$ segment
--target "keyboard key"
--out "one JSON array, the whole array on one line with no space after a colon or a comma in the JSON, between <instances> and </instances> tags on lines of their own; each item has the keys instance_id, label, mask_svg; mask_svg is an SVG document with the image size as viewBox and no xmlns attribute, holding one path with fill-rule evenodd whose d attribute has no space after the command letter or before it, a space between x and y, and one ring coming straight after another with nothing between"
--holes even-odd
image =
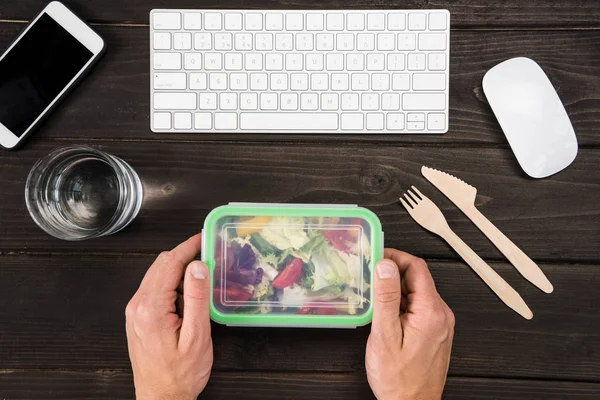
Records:
<instances>
[{"instance_id":1,"label":"keyboard key","mask_svg":"<svg viewBox=\"0 0 600 400\"><path fill-rule=\"evenodd\" d=\"M427 128L428 130L437 131L442 131L446 129L446 115L442 113L430 113L427 117Z\"/></svg>"},{"instance_id":2,"label":"keyboard key","mask_svg":"<svg viewBox=\"0 0 600 400\"><path fill-rule=\"evenodd\" d=\"M189 70L197 70L202 69L202 54L200 53L185 53L184 56L184 69Z\"/></svg>"},{"instance_id":3,"label":"keyboard key","mask_svg":"<svg viewBox=\"0 0 600 400\"><path fill-rule=\"evenodd\" d=\"M264 68L268 71L279 71L283 70L283 54L277 53L268 53L265 55L266 63L266 68Z\"/></svg>"},{"instance_id":4,"label":"keyboard key","mask_svg":"<svg viewBox=\"0 0 600 400\"><path fill-rule=\"evenodd\" d=\"M385 73L386 74L372 74L371 79L372 77L371 89L375 91L385 91L389 90L390 84L390 78L389 74Z\"/></svg>"},{"instance_id":5,"label":"keyboard key","mask_svg":"<svg viewBox=\"0 0 600 400\"><path fill-rule=\"evenodd\" d=\"M153 58L153 68L156 70L177 70L181 69L181 54L177 53L154 53Z\"/></svg>"},{"instance_id":6,"label":"keyboard key","mask_svg":"<svg viewBox=\"0 0 600 400\"><path fill-rule=\"evenodd\" d=\"M235 50L244 51L253 49L253 41L252 34L250 33L236 33L235 32L234 37L235 45L234 43Z\"/></svg>"},{"instance_id":7,"label":"keyboard key","mask_svg":"<svg viewBox=\"0 0 600 400\"><path fill-rule=\"evenodd\" d=\"M426 61L425 54L423 53L411 53L409 54L408 55L408 70L413 71L424 71L426 66Z\"/></svg>"},{"instance_id":8,"label":"keyboard key","mask_svg":"<svg viewBox=\"0 0 600 400\"><path fill-rule=\"evenodd\" d=\"M362 110L369 111L374 111L379 110L379 94L375 93L364 93L362 94L361 95L361 105Z\"/></svg>"},{"instance_id":9,"label":"keyboard key","mask_svg":"<svg viewBox=\"0 0 600 400\"><path fill-rule=\"evenodd\" d=\"M154 129L171 129L171 114L167 112L168 113L162 112L155 112L157 113L153 113L153 121Z\"/></svg>"},{"instance_id":10,"label":"keyboard key","mask_svg":"<svg viewBox=\"0 0 600 400\"><path fill-rule=\"evenodd\" d=\"M402 104L404 110L414 110L418 111L423 110L442 111L446 109L446 95L443 93L403 93Z\"/></svg>"},{"instance_id":11,"label":"keyboard key","mask_svg":"<svg viewBox=\"0 0 600 400\"><path fill-rule=\"evenodd\" d=\"M278 131L292 128L299 131L306 130L312 130L316 131L325 130L338 130L338 113L332 113L319 112L313 113L301 112L291 113L279 112L277 113L240 113L240 128L243 130L273 130Z\"/></svg>"},{"instance_id":12,"label":"keyboard key","mask_svg":"<svg viewBox=\"0 0 600 400\"><path fill-rule=\"evenodd\" d=\"M194 49L197 50L212 50L212 37L210 33L195 33L194 36Z\"/></svg>"},{"instance_id":13,"label":"keyboard key","mask_svg":"<svg viewBox=\"0 0 600 400\"><path fill-rule=\"evenodd\" d=\"M175 129L186 130L190 130L192 127L192 114L190 113L176 113L178 112L174 113L174 127Z\"/></svg>"},{"instance_id":14,"label":"keyboard key","mask_svg":"<svg viewBox=\"0 0 600 400\"><path fill-rule=\"evenodd\" d=\"M278 106L278 95L275 93L261 93L260 96L260 109L263 110L277 110Z\"/></svg>"},{"instance_id":15,"label":"keyboard key","mask_svg":"<svg viewBox=\"0 0 600 400\"><path fill-rule=\"evenodd\" d=\"M243 110L257 110L258 108L258 94L256 93L241 93L240 96L240 109Z\"/></svg>"},{"instance_id":16,"label":"keyboard key","mask_svg":"<svg viewBox=\"0 0 600 400\"><path fill-rule=\"evenodd\" d=\"M425 129L425 122L407 122L407 129L410 131L421 131Z\"/></svg>"},{"instance_id":17,"label":"keyboard key","mask_svg":"<svg viewBox=\"0 0 600 400\"><path fill-rule=\"evenodd\" d=\"M392 74L392 90L397 91L408 91L410 88L410 74L406 73L395 73L397 74Z\"/></svg>"},{"instance_id":18,"label":"keyboard key","mask_svg":"<svg viewBox=\"0 0 600 400\"><path fill-rule=\"evenodd\" d=\"M364 113L341 113L341 130L364 130Z\"/></svg>"},{"instance_id":19,"label":"keyboard key","mask_svg":"<svg viewBox=\"0 0 600 400\"><path fill-rule=\"evenodd\" d=\"M195 90L203 90L207 89L207 74L205 73L190 73L189 76L189 83L190 89Z\"/></svg>"},{"instance_id":20,"label":"keyboard key","mask_svg":"<svg viewBox=\"0 0 600 400\"><path fill-rule=\"evenodd\" d=\"M270 75L270 86L271 90L281 91L288 90L288 75L286 74L274 73Z\"/></svg>"},{"instance_id":21,"label":"keyboard key","mask_svg":"<svg viewBox=\"0 0 600 400\"><path fill-rule=\"evenodd\" d=\"M387 130L393 131L402 130L404 129L405 122L404 118L404 114L400 113L388 113L386 117L386 122Z\"/></svg>"},{"instance_id":22,"label":"keyboard key","mask_svg":"<svg viewBox=\"0 0 600 400\"><path fill-rule=\"evenodd\" d=\"M210 73L209 76L209 89L214 90L226 90L227 88L227 74L225 73Z\"/></svg>"},{"instance_id":23,"label":"keyboard key","mask_svg":"<svg viewBox=\"0 0 600 400\"><path fill-rule=\"evenodd\" d=\"M178 32L173 34L173 46L175 50L190 50L192 47L192 37L191 33L184 33Z\"/></svg>"},{"instance_id":24,"label":"keyboard key","mask_svg":"<svg viewBox=\"0 0 600 400\"><path fill-rule=\"evenodd\" d=\"M341 53L328 53L326 56L326 70L329 71L340 71L344 70L344 55Z\"/></svg>"},{"instance_id":25,"label":"keyboard key","mask_svg":"<svg viewBox=\"0 0 600 400\"><path fill-rule=\"evenodd\" d=\"M321 73L314 73L316 74L311 74L311 90L316 91L321 91L328 90L329 86L329 74Z\"/></svg>"},{"instance_id":26,"label":"keyboard key","mask_svg":"<svg viewBox=\"0 0 600 400\"><path fill-rule=\"evenodd\" d=\"M349 90L349 75L344 73L343 74L335 73L331 75L331 86L332 90L339 91L345 91Z\"/></svg>"},{"instance_id":27,"label":"keyboard key","mask_svg":"<svg viewBox=\"0 0 600 400\"><path fill-rule=\"evenodd\" d=\"M238 53L226 53L225 56L225 70L232 71L236 71L242 70L242 54ZM248 55L249 53L245 54Z\"/></svg>"},{"instance_id":28,"label":"keyboard key","mask_svg":"<svg viewBox=\"0 0 600 400\"><path fill-rule=\"evenodd\" d=\"M357 111L359 108L359 95L356 93L345 93L341 95L341 109L344 111Z\"/></svg>"},{"instance_id":29,"label":"keyboard key","mask_svg":"<svg viewBox=\"0 0 600 400\"><path fill-rule=\"evenodd\" d=\"M217 94L215 93L200 93L199 98L199 108L202 110L216 110L217 108Z\"/></svg>"},{"instance_id":30,"label":"keyboard key","mask_svg":"<svg viewBox=\"0 0 600 400\"><path fill-rule=\"evenodd\" d=\"M208 12L204 14L204 29L208 31L217 31L222 29L222 17L221 13Z\"/></svg>"},{"instance_id":31,"label":"keyboard key","mask_svg":"<svg viewBox=\"0 0 600 400\"><path fill-rule=\"evenodd\" d=\"M321 96L321 108L322 110L331 111L336 111L339 109L339 105L338 94L334 93L323 93Z\"/></svg>"},{"instance_id":32,"label":"keyboard key","mask_svg":"<svg viewBox=\"0 0 600 400\"><path fill-rule=\"evenodd\" d=\"M375 35L373 34L368 33L366 34L357 34L357 49L361 51L371 51L375 49Z\"/></svg>"},{"instance_id":33,"label":"keyboard key","mask_svg":"<svg viewBox=\"0 0 600 400\"><path fill-rule=\"evenodd\" d=\"M324 57L323 53L308 53L310 54L306 54L306 70L309 71L322 71L324 68Z\"/></svg>"},{"instance_id":34,"label":"keyboard key","mask_svg":"<svg viewBox=\"0 0 600 400\"><path fill-rule=\"evenodd\" d=\"M418 39L418 46L419 50L428 51L436 51L445 50L446 46L447 38L445 33L420 33Z\"/></svg>"},{"instance_id":35,"label":"keyboard key","mask_svg":"<svg viewBox=\"0 0 600 400\"><path fill-rule=\"evenodd\" d=\"M270 33L257 33L255 36L255 50L264 51L272 51L273 49L273 35Z\"/></svg>"},{"instance_id":36,"label":"keyboard key","mask_svg":"<svg viewBox=\"0 0 600 400\"><path fill-rule=\"evenodd\" d=\"M387 69L391 71L401 71L405 69L405 54L401 53L390 53L389 55L388 53L388 58Z\"/></svg>"},{"instance_id":37,"label":"keyboard key","mask_svg":"<svg viewBox=\"0 0 600 400\"><path fill-rule=\"evenodd\" d=\"M207 70L221 70L222 68L222 54L220 53L205 53L204 62L204 69Z\"/></svg>"},{"instance_id":38,"label":"keyboard key","mask_svg":"<svg viewBox=\"0 0 600 400\"><path fill-rule=\"evenodd\" d=\"M279 31L283 30L283 14L279 13L267 13L265 18L266 20L265 25L265 29L268 31Z\"/></svg>"},{"instance_id":39,"label":"keyboard key","mask_svg":"<svg viewBox=\"0 0 600 400\"><path fill-rule=\"evenodd\" d=\"M197 12L189 12L184 14L184 29L187 30L200 30L202 27L202 17L201 13Z\"/></svg>"},{"instance_id":40,"label":"keyboard key","mask_svg":"<svg viewBox=\"0 0 600 400\"><path fill-rule=\"evenodd\" d=\"M400 110L400 95L397 93L384 93L381 97L381 109L385 111L396 111Z\"/></svg>"},{"instance_id":41,"label":"keyboard key","mask_svg":"<svg viewBox=\"0 0 600 400\"><path fill-rule=\"evenodd\" d=\"M306 30L309 31L322 31L324 28L324 15L320 13L308 13L306 16Z\"/></svg>"},{"instance_id":42,"label":"keyboard key","mask_svg":"<svg viewBox=\"0 0 600 400\"><path fill-rule=\"evenodd\" d=\"M381 13L371 13L367 14L367 30L372 31L383 31L385 28L385 14Z\"/></svg>"},{"instance_id":43,"label":"keyboard key","mask_svg":"<svg viewBox=\"0 0 600 400\"><path fill-rule=\"evenodd\" d=\"M398 34L397 41L398 50L408 51L411 50L415 50L416 48L416 38L415 34L409 33L406 34L402 33L403 34Z\"/></svg>"},{"instance_id":44,"label":"keyboard key","mask_svg":"<svg viewBox=\"0 0 600 400\"><path fill-rule=\"evenodd\" d=\"M230 86L229 86L231 90L247 90L248 86L248 79L246 73L233 73L229 75L230 79Z\"/></svg>"},{"instance_id":45,"label":"keyboard key","mask_svg":"<svg viewBox=\"0 0 600 400\"><path fill-rule=\"evenodd\" d=\"M314 37L312 33L300 33L296 35L296 50L303 51L312 51L314 48Z\"/></svg>"},{"instance_id":46,"label":"keyboard key","mask_svg":"<svg viewBox=\"0 0 600 400\"><path fill-rule=\"evenodd\" d=\"M235 93L227 92L223 92L219 94L219 106L221 110L236 110L238 105L237 104L237 94Z\"/></svg>"},{"instance_id":47,"label":"keyboard key","mask_svg":"<svg viewBox=\"0 0 600 400\"><path fill-rule=\"evenodd\" d=\"M348 53L346 57L346 69L349 71L360 71L364 70L364 54L360 53Z\"/></svg>"},{"instance_id":48,"label":"keyboard key","mask_svg":"<svg viewBox=\"0 0 600 400\"><path fill-rule=\"evenodd\" d=\"M275 49L278 51L289 51L293 50L293 35L290 33L278 33L275 37Z\"/></svg>"},{"instance_id":49,"label":"keyboard key","mask_svg":"<svg viewBox=\"0 0 600 400\"><path fill-rule=\"evenodd\" d=\"M176 12L157 12L152 14L153 28L157 30L179 30L181 27L181 17L180 13Z\"/></svg>"},{"instance_id":50,"label":"keyboard key","mask_svg":"<svg viewBox=\"0 0 600 400\"><path fill-rule=\"evenodd\" d=\"M425 114L423 113L408 113L406 116L406 121L409 122L425 122Z\"/></svg>"},{"instance_id":51,"label":"keyboard key","mask_svg":"<svg viewBox=\"0 0 600 400\"><path fill-rule=\"evenodd\" d=\"M446 74L440 73L434 73L422 74L414 73L413 76L413 90L418 91L442 91L446 89Z\"/></svg>"},{"instance_id":52,"label":"keyboard key","mask_svg":"<svg viewBox=\"0 0 600 400\"><path fill-rule=\"evenodd\" d=\"M159 90L182 90L186 89L186 73L155 73L153 81L153 88Z\"/></svg>"},{"instance_id":53,"label":"keyboard key","mask_svg":"<svg viewBox=\"0 0 600 400\"><path fill-rule=\"evenodd\" d=\"M268 75L265 73L251 73L250 76L250 90L260 91L265 90L267 90L268 84Z\"/></svg>"},{"instance_id":54,"label":"keyboard key","mask_svg":"<svg viewBox=\"0 0 600 400\"><path fill-rule=\"evenodd\" d=\"M367 70L370 71L383 71L385 68L385 55L382 53L371 53L367 54Z\"/></svg>"},{"instance_id":55,"label":"keyboard key","mask_svg":"<svg viewBox=\"0 0 600 400\"><path fill-rule=\"evenodd\" d=\"M382 51L388 51L395 50L395 35L391 33L381 33L377 35L377 50Z\"/></svg>"},{"instance_id":56,"label":"keyboard key","mask_svg":"<svg viewBox=\"0 0 600 400\"><path fill-rule=\"evenodd\" d=\"M171 34L167 32L155 32L153 36L153 48L156 50L167 50L171 49Z\"/></svg>"},{"instance_id":57,"label":"keyboard key","mask_svg":"<svg viewBox=\"0 0 600 400\"><path fill-rule=\"evenodd\" d=\"M200 130L210 130L212 127L212 114L210 113L195 113L194 116L194 128Z\"/></svg>"},{"instance_id":58,"label":"keyboard key","mask_svg":"<svg viewBox=\"0 0 600 400\"><path fill-rule=\"evenodd\" d=\"M354 50L354 34L341 34L341 33L336 35L336 49L339 51L350 51Z\"/></svg>"},{"instance_id":59,"label":"keyboard key","mask_svg":"<svg viewBox=\"0 0 600 400\"><path fill-rule=\"evenodd\" d=\"M287 13L286 16L286 30L291 31L299 31L303 30L303 18L304 18L303 14L299 13Z\"/></svg>"},{"instance_id":60,"label":"keyboard key","mask_svg":"<svg viewBox=\"0 0 600 400\"><path fill-rule=\"evenodd\" d=\"M347 16L347 20L346 22L348 31L363 31L365 27L365 19L364 14L360 13L348 13Z\"/></svg>"},{"instance_id":61,"label":"keyboard key","mask_svg":"<svg viewBox=\"0 0 600 400\"><path fill-rule=\"evenodd\" d=\"M428 62L428 66L429 70L434 71L444 71L446 68L446 57L445 53L430 53L429 56Z\"/></svg>"},{"instance_id":62,"label":"keyboard key","mask_svg":"<svg viewBox=\"0 0 600 400\"><path fill-rule=\"evenodd\" d=\"M365 73L356 73L351 75L351 87L353 91L364 91L369 90L369 75Z\"/></svg>"},{"instance_id":63,"label":"keyboard key","mask_svg":"<svg viewBox=\"0 0 600 400\"><path fill-rule=\"evenodd\" d=\"M225 16L225 30L233 31L237 31L242 30L242 14L240 13L226 13Z\"/></svg>"},{"instance_id":64,"label":"keyboard key","mask_svg":"<svg viewBox=\"0 0 600 400\"><path fill-rule=\"evenodd\" d=\"M408 16L408 29L412 31L422 31L426 29L426 19L427 15L424 13L409 13Z\"/></svg>"},{"instance_id":65,"label":"keyboard key","mask_svg":"<svg viewBox=\"0 0 600 400\"><path fill-rule=\"evenodd\" d=\"M214 121L215 129L220 130L237 130L237 113L214 113Z\"/></svg>"},{"instance_id":66,"label":"keyboard key","mask_svg":"<svg viewBox=\"0 0 600 400\"><path fill-rule=\"evenodd\" d=\"M327 16L327 22L326 26L328 31L340 31L344 30L344 14L338 13L328 13Z\"/></svg>"},{"instance_id":67,"label":"keyboard key","mask_svg":"<svg viewBox=\"0 0 600 400\"><path fill-rule=\"evenodd\" d=\"M304 73L293 73L290 77L290 84L291 90L300 91L304 91L308 90L309 86L309 79L308 74Z\"/></svg>"},{"instance_id":68,"label":"keyboard key","mask_svg":"<svg viewBox=\"0 0 600 400\"><path fill-rule=\"evenodd\" d=\"M366 116L366 122L367 120L366 126L367 130L383 130L384 128L384 114L382 113L368 113Z\"/></svg>"},{"instance_id":69,"label":"keyboard key","mask_svg":"<svg viewBox=\"0 0 600 400\"><path fill-rule=\"evenodd\" d=\"M214 46L215 50L221 50L219 51L227 50L231 50L233 49L233 45L232 41L233 41L231 33L215 33L214 38Z\"/></svg>"},{"instance_id":70,"label":"keyboard key","mask_svg":"<svg viewBox=\"0 0 600 400\"><path fill-rule=\"evenodd\" d=\"M429 29L433 31L444 30L446 30L447 26L447 22L446 13L437 12L433 12L429 14Z\"/></svg>"},{"instance_id":71,"label":"keyboard key","mask_svg":"<svg viewBox=\"0 0 600 400\"><path fill-rule=\"evenodd\" d=\"M289 71L302 71L303 69L303 54L299 53L287 53L285 56L285 69Z\"/></svg>"},{"instance_id":72,"label":"keyboard key","mask_svg":"<svg viewBox=\"0 0 600 400\"><path fill-rule=\"evenodd\" d=\"M316 37L316 49L319 51L332 51L334 48L334 35L329 33L325 33L327 34L317 34Z\"/></svg>"},{"instance_id":73,"label":"keyboard key","mask_svg":"<svg viewBox=\"0 0 600 400\"><path fill-rule=\"evenodd\" d=\"M263 18L262 14L258 13L247 13L245 16L245 29L249 31L259 31L263 29Z\"/></svg>"},{"instance_id":74,"label":"keyboard key","mask_svg":"<svg viewBox=\"0 0 600 400\"><path fill-rule=\"evenodd\" d=\"M245 69L249 71L258 71L263 69L263 55L260 53L246 53L245 56Z\"/></svg>"},{"instance_id":75,"label":"keyboard key","mask_svg":"<svg viewBox=\"0 0 600 400\"><path fill-rule=\"evenodd\" d=\"M294 111L298 109L298 94L296 93L282 93L281 96L281 109L287 111Z\"/></svg>"},{"instance_id":76,"label":"keyboard key","mask_svg":"<svg viewBox=\"0 0 600 400\"><path fill-rule=\"evenodd\" d=\"M313 111L318 109L318 95L315 93L302 93L301 96L301 104L300 106L301 110L309 111Z\"/></svg>"},{"instance_id":77,"label":"keyboard key","mask_svg":"<svg viewBox=\"0 0 600 400\"><path fill-rule=\"evenodd\" d=\"M406 15L403 13L392 13L388 14L388 30L393 31L402 31L406 29Z\"/></svg>"},{"instance_id":78,"label":"keyboard key","mask_svg":"<svg viewBox=\"0 0 600 400\"><path fill-rule=\"evenodd\" d=\"M192 110L196 109L196 93L154 93L154 100L153 105L154 109L159 110Z\"/></svg>"}]
</instances>

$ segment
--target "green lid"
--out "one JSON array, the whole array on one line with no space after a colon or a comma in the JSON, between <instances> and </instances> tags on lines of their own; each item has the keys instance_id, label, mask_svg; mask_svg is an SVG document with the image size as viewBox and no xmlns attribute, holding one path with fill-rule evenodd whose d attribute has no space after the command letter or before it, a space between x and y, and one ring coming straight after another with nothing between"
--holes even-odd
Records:
<instances>
[{"instance_id":1,"label":"green lid","mask_svg":"<svg viewBox=\"0 0 600 400\"><path fill-rule=\"evenodd\" d=\"M325 327L355 327L370 323L372 316L372 297L373 266L384 255L381 225L376 215L367 209L349 205L259 204L238 203L216 208L206 217L203 233L203 261L209 266L212 292L210 307L212 320L226 325L239 326Z\"/></svg>"}]
</instances>

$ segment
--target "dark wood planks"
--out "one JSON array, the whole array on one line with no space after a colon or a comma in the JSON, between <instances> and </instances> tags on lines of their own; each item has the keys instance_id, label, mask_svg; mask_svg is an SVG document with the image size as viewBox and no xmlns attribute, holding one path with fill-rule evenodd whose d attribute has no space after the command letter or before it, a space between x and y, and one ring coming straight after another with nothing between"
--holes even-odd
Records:
<instances>
[{"instance_id":1,"label":"dark wood planks","mask_svg":"<svg viewBox=\"0 0 600 400\"><path fill-rule=\"evenodd\" d=\"M598 223L600 205L597 200L600 194L600 153L596 150L581 150L574 164L564 171L548 179L534 180L524 176L509 149L428 147L424 148L366 145L270 145L134 142L104 143L101 148L126 160L138 171L146 187L145 201L140 215L128 229L116 235L86 242L65 242L50 237L35 225L26 210L23 192L28 172L34 162L59 144L46 141L33 141L22 151L0 153L0 184L4 193L0 198L0 251L56 251L129 253L134 252L156 253L169 248L202 229L205 216L214 207L231 202L327 203L358 204L372 209L382 220L388 246L400 248L424 257L457 258L440 239L425 231L412 220L398 202L398 197L413 184L434 200L443 210L450 224L465 241L487 259L502 259L501 255L477 228L438 191L420 176L421 165L427 165L454 174L479 189L477 205L501 230L535 260L597 261L600 244L600 229Z\"/></svg>"},{"instance_id":2,"label":"dark wood planks","mask_svg":"<svg viewBox=\"0 0 600 400\"><path fill-rule=\"evenodd\" d=\"M340 374L332 373L318 374L296 373L230 372L214 371L207 387L198 399L228 399L237 398L251 400L305 400L321 399L358 400L375 399L363 374ZM32 398L43 400L71 398L100 399L131 399L134 395L132 377L129 372L119 371L78 372L80 371L19 371L0 373L0 396L11 400ZM449 377L444 392L444 399L517 400L596 400L600 395L600 385L596 383L494 379L463 378Z\"/></svg>"},{"instance_id":3,"label":"dark wood planks","mask_svg":"<svg viewBox=\"0 0 600 400\"><path fill-rule=\"evenodd\" d=\"M553 295L546 295L519 277L512 267L504 263L492 265L526 300L534 312L534 319L528 322L505 307L468 267L461 263L430 261L430 267L440 293L455 313L457 321L450 375L457 376L502 377L594 381L600 380L600 311L597 304L598 265L540 265L555 285ZM0 304L8 305L0 309L0 365L5 369L67 369L108 370L129 368L124 325L124 308L154 257L148 256L40 255L34 256L0 256ZM215 369L221 371L290 371L364 373L364 351L370 327L346 330L317 329L233 328L212 324L215 353Z\"/></svg>"},{"instance_id":4,"label":"dark wood planks","mask_svg":"<svg viewBox=\"0 0 600 400\"><path fill-rule=\"evenodd\" d=\"M483 0L476 1L472 0L436 1L409 0L399 3L389 0L366 1L354 0L347 1L335 0L320 2L309 0L266 0L249 3L239 0L212 1L177 0L166 3L158 0L135 0L124 2L113 0L78 2L74 0L63 1L85 19L96 22L147 23L149 11L154 8L190 8L194 9L207 8L236 9L361 9L449 9L452 14L452 25L462 27L555 27L562 28L599 27L600 23L597 17L600 12L600 7L595 0L571 0L567 1L549 0L542 2L523 3L518 0L501 0L491 4ZM0 12L0 18L9 19L29 19L43 8L46 3L44 0L21 0L5 4Z\"/></svg>"},{"instance_id":5,"label":"dark wood planks","mask_svg":"<svg viewBox=\"0 0 600 400\"><path fill-rule=\"evenodd\" d=\"M376 143L429 144L444 146L472 144L509 146L486 100L481 87L481 81L486 71L505 59L518 56L527 56L537 60L549 75L569 113L582 146L600 145L600 31L533 31L527 32L453 31L451 35L450 96L450 132L444 135L364 135L360 136L328 135L297 136L292 135L214 134L153 134L149 128L149 69L148 28L116 27L98 27L99 32L107 41L108 53L91 74L57 110L30 141L53 139L68 143L81 138L109 141L117 140L186 141L218 141L222 142L257 141L265 142L279 141ZM24 25L0 23L0 47L6 46Z\"/></svg>"}]
</instances>

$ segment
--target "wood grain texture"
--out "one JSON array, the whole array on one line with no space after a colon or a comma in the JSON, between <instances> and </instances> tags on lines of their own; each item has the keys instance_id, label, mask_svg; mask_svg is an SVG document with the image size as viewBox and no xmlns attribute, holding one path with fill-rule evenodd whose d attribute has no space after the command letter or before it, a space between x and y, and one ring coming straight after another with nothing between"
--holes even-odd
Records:
<instances>
[{"instance_id":1,"label":"wood grain texture","mask_svg":"<svg viewBox=\"0 0 600 400\"><path fill-rule=\"evenodd\" d=\"M600 178L600 151L582 149L573 165L551 178L534 180L524 176L509 149L459 148L446 149L437 147L422 148L368 145L269 145L133 142L105 143L101 148L128 161L140 174L146 189L141 213L130 227L114 236L83 242L65 242L50 237L35 225L26 211L23 192L29 170L36 160L58 145L47 141L34 141L21 151L0 153L0 184L4 193L0 198L0 251L146 252L155 253L173 246L202 229L205 216L215 207L232 202L327 203L356 204L370 208L381 218L386 236L386 244L424 257L457 259L456 255L442 240L419 227L399 204L398 198L411 185L415 185L441 208L453 230L484 259L503 259L502 255L472 223L447 199L420 175L421 166L426 165L448 172L478 188L477 208L535 261L552 260L597 261L600 242L599 214Z\"/></svg>"},{"instance_id":2,"label":"wood grain texture","mask_svg":"<svg viewBox=\"0 0 600 400\"><path fill-rule=\"evenodd\" d=\"M600 380L600 311L597 303L598 265L540 265L555 285L555 291L550 297L523 280L509 264L491 263L492 267L524 297L534 312L533 320L525 321L503 305L466 265L453 262L428 261L438 290L455 313L457 322L450 375L457 376L500 377L593 381ZM47 255L32 256L0 256L0 304L11 305L0 309L0 365L5 369L69 369L108 370L129 368L125 334L124 309L154 257L144 256ZM213 324L213 336L215 352L215 371L290 371L364 373L364 351L370 327L346 330L320 329L234 328Z\"/></svg>"},{"instance_id":3,"label":"wood grain texture","mask_svg":"<svg viewBox=\"0 0 600 400\"><path fill-rule=\"evenodd\" d=\"M448 9L452 15L452 26L457 27L517 27L524 28L547 27L565 28L596 27L600 26L599 18L600 6L595 0L546 0L542 2L522 2L518 0L498 0L491 4L485 0L429 0L408 0L398 3L391 0L377 0L373 1L353 0L346 1L332 0L317 2L310 0L265 0L248 3L241 0L210 1L178 0L167 2L156 0L133 0L125 2L114 0L98 0L88 1L62 0L82 17L93 22L148 23L148 12L154 8L190 8L194 9L207 8L236 9ZM29 19L41 10L47 3L43 0L21 0L4 4L0 13L0 19Z\"/></svg>"},{"instance_id":4,"label":"wood grain texture","mask_svg":"<svg viewBox=\"0 0 600 400\"><path fill-rule=\"evenodd\" d=\"M451 35L450 92L450 131L444 135L266 135L244 134L153 134L149 128L149 48L147 28L117 27L98 27L99 33L107 40L108 52L92 72L32 137L31 141L57 140L69 143L83 138L107 141L125 140L227 142L253 141L268 142L307 142L428 144L446 147L473 144L482 145L509 146L488 104L481 87L481 81L485 73L497 63L512 57L527 56L539 62L556 88L571 118L581 146L597 146L600 141L600 31L554 32L541 31L525 32L453 31ZM19 24L0 23L0 47L6 46L23 26Z\"/></svg>"},{"instance_id":5,"label":"wood grain texture","mask_svg":"<svg viewBox=\"0 0 600 400\"><path fill-rule=\"evenodd\" d=\"M368 400L374 397L363 374L350 374L328 373L311 374L303 373L226 372L214 371L207 387L199 397L200 400L218 399L229 400L235 398L251 400L312 400L316 399L349 400ZM74 371L16 371L12 372L0 372L0 397L8 399L33 399L46 400L72 398L95 400L106 399L132 399L134 394L131 374L127 371L100 371L96 372ZM600 394L600 385L595 383L467 378L450 377L447 382L443 399L500 400L596 400Z\"/></svg>"}]
</instances>

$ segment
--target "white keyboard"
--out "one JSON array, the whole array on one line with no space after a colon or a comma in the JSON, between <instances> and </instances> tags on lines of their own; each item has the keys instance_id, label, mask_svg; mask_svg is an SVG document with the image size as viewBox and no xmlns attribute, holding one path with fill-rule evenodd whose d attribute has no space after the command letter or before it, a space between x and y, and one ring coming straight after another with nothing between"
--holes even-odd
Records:
<instances>
[{"instance_id":1,"label":"white keyboard","mask_svg":"<svg viewBox=\"0 0 600 400\"><path fill-rule=\"evenodd\" d=\"M445 133L448 129L449 41L449 13L445 10L388 10L354 11L330 10L320 11L195 10L155 9L150 13L151 130L158 132L333 133L409 134L416 133Z\"/></svg>"}]
</instances>

